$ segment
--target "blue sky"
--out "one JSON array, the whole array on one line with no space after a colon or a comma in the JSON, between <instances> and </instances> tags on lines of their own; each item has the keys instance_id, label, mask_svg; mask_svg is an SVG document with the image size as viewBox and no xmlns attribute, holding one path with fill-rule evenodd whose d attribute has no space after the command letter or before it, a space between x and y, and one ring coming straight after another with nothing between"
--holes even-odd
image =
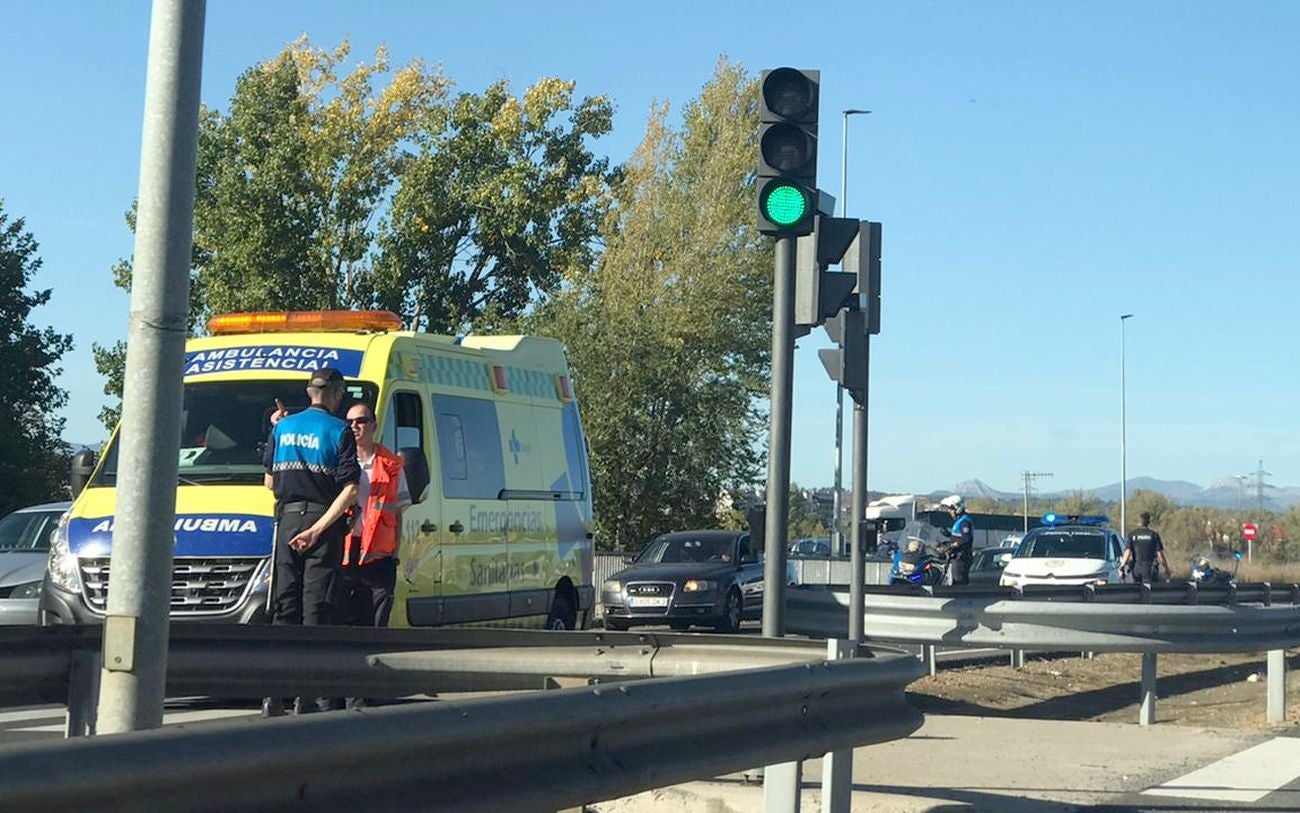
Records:
<instances>
[{"instance_id":1,"label":"blue sky","mask_svg":"<svg viewBox=\"0 0 1300 813\"><path fill-rule=\"evenodd\" d=\"M545 74L578 80L579 92L609 94L617 103L616 129L596 149L621 162L640 140L651 101L684 102L696 94L723 53L753 71L783 65L822 69L820 186L839 193L841 109L862 106L875 112L851 120L848 215L884 222L883 331L872 344L870 487L893 491L930 491L976 476L1002 490L1017 490L1022 468L1055 473L1037 485L1050 490L1094 487L1120 479L1120 313L1133 312L1126 334L1128 474L1205 482L1252 470L1261 458L1277 484L1300 484L1300 447L1293 315L1300 228L1300 4L1284 2L881 2L451 3L255 2L215 0L208 7L202 99L224 110L239 73L305 32L320 46L350 37L357 55L386 42L397 64L416 57L438 64L464 90L504 78L520 89ZM0 197L39 240L44 266L36 282L55 294L34 320L73 333L77 349L65 359L67 438L90 443L103 436L95 415L104 403L90 345L124 336L129 297L111 285L109 267L133 248L121 215L136 193L149 4L0 0L0 104L6 123L0 141ZM831 483L835 393L814 353L828 344L820 329L797 350L792 475L801 484ZM787 7L820 10L815 22L780 21Z\"/></svg>"}]
</instances>

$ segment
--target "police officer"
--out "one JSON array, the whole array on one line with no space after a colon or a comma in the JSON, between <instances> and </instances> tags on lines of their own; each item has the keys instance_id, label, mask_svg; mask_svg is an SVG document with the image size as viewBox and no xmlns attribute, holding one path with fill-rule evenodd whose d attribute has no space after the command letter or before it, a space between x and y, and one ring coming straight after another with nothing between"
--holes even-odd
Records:
<instances>
[{"instance_id":1,"label":"police officer","mask_svg":"<svg viewBox=\"0 0 1300 813\"><path fill-rule=\"evenodd\" d=\"M343 541L346 528L345 513L356 501L359 468L354 437L345 421L335 416L345 398L344 377L335 369L323 368L311 374L306 391L311 406L301 412L289 414L279 405L264 457L265 481L276 497L277 528L274 555L274 625L321 625L333 623ZM263 712L271 716L284 712L276 698L269 698ZM322 710L329 708L329 700L321 697L315 704Z\"/></svg>"},{"instance_id":2,"label":"police officer","mask_svg":"<svg viewBox=\"0 0 1300 813\"><path fill-rule=\"evenodd\" d=\"M1160 535L1149 527L1151 513L1144 511L1140 513L1140 525L1128 534L1127 545L1120 563L1121 571L1131 563L1133 578L1136 583L1152 583L1158 574L1153 570L1157 559L1167 578L1170 572Z\"/></svg>"},{"instance_id":3,"label":"police officer","mask_svg":"<svg viewBox=\"0 0 1300 813\"><path fill-rule=\"evenodd\" d=\"M969 569L973 556L973 520L966 512L962 498L958 495L952 495L940 501L941 507L948 511L953 521L953 525L948 533L951 541L945 548L950 560L951 584L956 585L965 585L969 583Z\"/></svg>"}]
</instances>

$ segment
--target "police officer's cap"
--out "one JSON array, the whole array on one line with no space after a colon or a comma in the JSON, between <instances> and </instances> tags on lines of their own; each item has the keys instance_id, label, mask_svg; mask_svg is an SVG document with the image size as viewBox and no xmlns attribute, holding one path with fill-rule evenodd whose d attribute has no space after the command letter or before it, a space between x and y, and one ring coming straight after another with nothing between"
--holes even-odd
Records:
<instances>
[{"instance_id":1,"label":"police officer's cap","mask_svg":"<svg viewBox=\"0 0 1300 813\"><path fill-rule=\"evenodd\" d=\"M326 367L315 371L311 375L308 385L310 387L324 389L341 389L344 385L344 378L338 370Z\"/></svg>"}]
</instances>

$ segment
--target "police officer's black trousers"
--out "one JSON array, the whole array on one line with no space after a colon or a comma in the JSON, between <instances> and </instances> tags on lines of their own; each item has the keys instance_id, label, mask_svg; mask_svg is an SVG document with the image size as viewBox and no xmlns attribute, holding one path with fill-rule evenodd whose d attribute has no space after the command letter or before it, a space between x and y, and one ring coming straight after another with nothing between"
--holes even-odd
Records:
<instances>
[{"instance_id":1,"label":"police officer's black trousers","mask_svg":"<svg viewBox=\"0 0 1300 813\"><path fill-rule=\"evenodd\" d=\"M310 527L326 512L327 506L308 503L295 503L281 510L278 519L275 548L274 598L274 624L315 626L336 623L335 608L339 586L339 572L345 523L341 520L322 533L313 547L301 553L290 549L288 543L294 536Z\"/></svg>"},{"instance_id":2,"label":"police officer's black trousers","mask_svg":"<svg viewBox=\"0 0 1300 813\"><path fill-rule=\"evenodd\" d=\"M273 625L323 625L336 623L335 610L339 588L342 545L346 524L341 520L322 533L313 547L301 553L290 549L288 543L295 536L312 525L328 510L328 506L299 502L278 508L274 561ZM297 698L296 709L299 713L329 709L337 705L329 698ZM285 712L283 698L264 698L263 716L277 716Z\"/></svg>"}]
</instances>

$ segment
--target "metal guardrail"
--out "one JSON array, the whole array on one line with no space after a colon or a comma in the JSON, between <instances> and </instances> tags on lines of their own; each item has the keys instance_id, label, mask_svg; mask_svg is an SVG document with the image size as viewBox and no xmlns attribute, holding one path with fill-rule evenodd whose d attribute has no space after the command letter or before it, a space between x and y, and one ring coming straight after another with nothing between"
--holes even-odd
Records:
<instances>
[{"instance_id":1,"label":"metal guardrail","mask_svg":"<svg viewBox=\"0 0 1300 813\"><path fill-rule=\"evenodd\" d=\"M428 703L264 721L238 721L182 731L171 729L0 748L0 810L37 809L188 811L298 809L321 811L370 809L437 810L553 810L764 764L782 763L908 735L921 725L921 714L904 701L903 688L923 672L918 660L906 654L861 649L857 658L827 662L820 642L717 636L466 630L363 630L343 628L201 628L173 626L168 692L187 693L212 688L230 695L363 693L371 697L404 687L440 688L444 682L500 677L538 688L544 676L590 676L603 681L597 686L485 699ZM35 680L76 685L73 663L95 651L98 629L0 631L0 678L15 677L6 701L31 698ZM691 676L628 680L662 674Z\"/></svg>"},{"instance_id":2,"label":"metal guardrail","mask_svg":"<svg viewBox=\"0 0 1300 813\"><path fill-rule=\"evenodd\" d=\"M420 692L542 689L545 677L566 677L605 681L697 674L823 660L825 645L819 642L739 636L636 632L572 632L484 629L385 629L176 624L171 627L167 682L170 695L208 694L229 697L258 697L275 694L396 696ZM0 707L65 701L77 656L98 656L103 627L0 628Z\"/></svg>"},{"instance_id":3,"label":"metal guardrail","mask_svg":"<svg viewBox=\"0 0 1300 813\"><path fill-rule=\"evenodd\" d=\"M994 647L1012 650L1012 665L1023 665L1024 650L1142 653L1139 723L1147 725L1155 721L1157 653L1267 652L1267 720L1280 723L1286 718L1285 649L1300 645L1300 586L1242 585L1207 589L1185 584L1029 588L1023 591L1006 588L933 587L920 589L867 588L864 605L864 634L867 640L924 644L927 669L934 675L935 646ZM848 628L849 596L845 587L791 589L787 593L786 624L791 633L828 638L844 637Z\"/></svg>"},{"instance_id":4,"label":"metal guardrail","mask_svg":"<svg viewBox=\"0 0 1300 813\"><path fill-rule=\"evenodd\" d=\"M1300 645L1300 606L1292 605L1113 603L1107 598L1142 596L1135 584L1132 590L1096 591L1092 601L1078 588L1061 588L1036 594L1028 590L1021 596L1011 589L939 589L926 593L868 590L865 596L864 632L868 640L1032 650L1072 650L1106 652L1241 652L1262 651ZM848 592L837 588L790 590L787 594L787 629L793 633L825 638L844 637L847 630ZM1176 590L1162 591L1169 597Z\"/></svg>"}]
</instances>

